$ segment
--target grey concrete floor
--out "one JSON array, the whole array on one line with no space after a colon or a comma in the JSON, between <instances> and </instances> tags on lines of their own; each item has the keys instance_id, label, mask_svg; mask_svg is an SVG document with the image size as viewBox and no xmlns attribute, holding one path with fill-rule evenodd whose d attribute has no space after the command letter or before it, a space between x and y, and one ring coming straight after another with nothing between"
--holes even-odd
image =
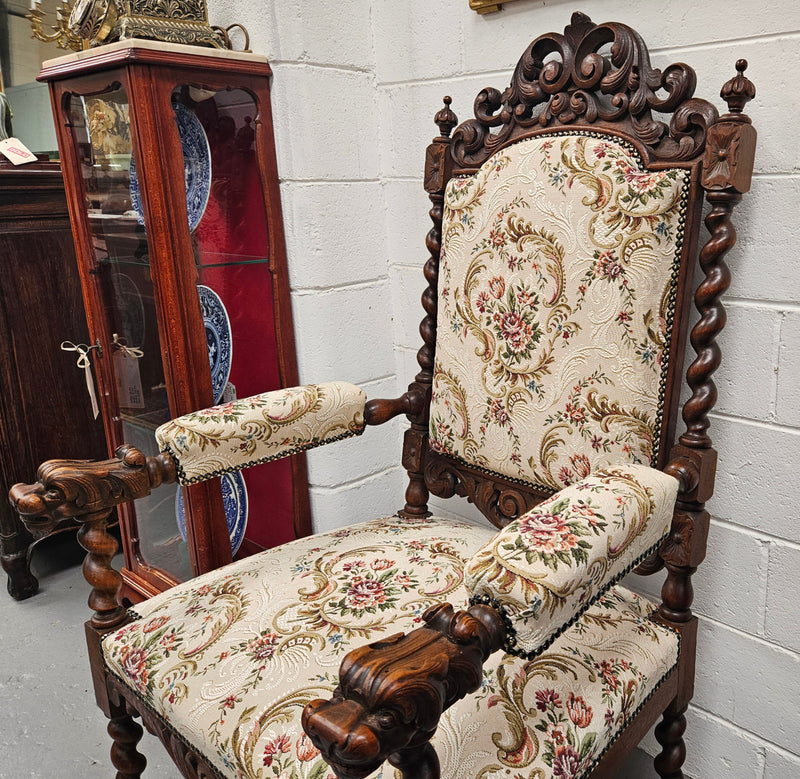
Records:
<instances>
[{"instance_id":1,"label":"grey concrete floor","mask_svg":"<svg viewBox=\"0 0 800 779\"><path fill-rule=\"evenodd\" d=\"M82 625L90 612L86 603L88 588L81 574L80 565L84 555L72 533L63 533L39 544L33 552L33 569L40 582L40 593L25 601L15 602L5 591L5 580L0 591L0 779L91 779L115 775L108 756L110 740L106 733L106 720L94 703ZM140 748L148 760L147 779L176 779L180 776L157 739L146 733ZM618 779L657 779L650 758L637 751L618 775Z\"/></svg>"}]
</instances>

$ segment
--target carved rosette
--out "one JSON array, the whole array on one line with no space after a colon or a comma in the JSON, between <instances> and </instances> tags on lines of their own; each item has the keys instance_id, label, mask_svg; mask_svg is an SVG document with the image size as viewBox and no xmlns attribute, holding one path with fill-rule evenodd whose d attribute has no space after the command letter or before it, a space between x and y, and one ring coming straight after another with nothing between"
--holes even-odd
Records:
<instances>
[{"instance_id":1,"label":"carved rosette","mask_svg":"<svg viewBox=\"0 0 800 779\"><path fill-rule=\"evenodd\" d=\"M600 129L617 129L636 138L654 159L662 161L690 160L699 155L704 148L707 129L718 119L715 107L706 101L693 98L696 82L695 70L682 63L674 64L662 71L651 66L647 48L638 33L626 25L614 22L596 25L584 14L575 12L563 35L549 32L533 41L518 63L510 85L503 93L491 88L482 91L475 100L475 118L462 123L453 134L453 157L458 165L477 166L510 141L539 129L574 124L595 125ZM652 111L672 115L669 125L653 116ZM599 52L610 43L610 54Z\"/></svg>"}]
</instances>

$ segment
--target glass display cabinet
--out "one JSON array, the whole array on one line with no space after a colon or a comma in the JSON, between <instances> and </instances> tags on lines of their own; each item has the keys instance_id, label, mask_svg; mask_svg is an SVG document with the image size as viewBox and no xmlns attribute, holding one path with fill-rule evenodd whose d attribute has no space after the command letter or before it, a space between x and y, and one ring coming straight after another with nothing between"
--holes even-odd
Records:
<instances>
[{"instance_id":1,"label":"glass display cabinet","mask_svg":"<svg viewBox=\"0 0 800 779\"><path fill-rule=\"evenodd\" d=\"M91 357L110 451L124 442L155 455L154 429L170 418L211 405L298 383L269 93L270 68L265 58L256 55L145 41L123 41L45 62L39 78L49 84L90 334ZM135 601L241 556L305 535L311 530L307 473L304 454L217 479L139 501L120 517L125 558L125 596Z\"/></svg>"}]
</instances>

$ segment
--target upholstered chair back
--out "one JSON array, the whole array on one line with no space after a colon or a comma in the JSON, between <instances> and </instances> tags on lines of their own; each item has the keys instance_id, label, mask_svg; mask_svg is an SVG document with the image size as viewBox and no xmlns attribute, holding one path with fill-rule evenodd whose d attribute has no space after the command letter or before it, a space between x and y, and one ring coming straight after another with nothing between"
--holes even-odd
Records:
<instances>
[{"instance_id":1,"label":"upholstered chair back","mask_svg":"<svg viewBox=\"0 0 800 779\"><path fill-rule=\"evenodd\" d=\"M452 177L445 192L439 283L439 303L430 426L431 448L479 469L552 492L601 467L626 462L656 466L664 442L663 415L670 360L683 358L672 353L674 317L690 175L684 168L647 169L634 146L613 135L573 131L534 136L497 151L474 175Z\"/></svg>"}]
</instances>

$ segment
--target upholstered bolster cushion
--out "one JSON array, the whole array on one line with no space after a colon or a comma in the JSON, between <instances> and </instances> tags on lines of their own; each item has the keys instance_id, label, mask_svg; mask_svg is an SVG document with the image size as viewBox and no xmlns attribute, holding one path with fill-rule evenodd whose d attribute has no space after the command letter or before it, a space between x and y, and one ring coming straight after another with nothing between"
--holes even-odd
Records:
<instances>
[{"instance_id":1,"label":"upholstered bolster cushion","mask_svg":"<svg viewBox=\"0 0 800 779\"><path fill-rule=\"evenodd\" d=\"M179 483L188 484L283 457L330 442L362 433L365 425L364 414L366 395L362 389L346 382L329 382L276 390L190 413L167 422L156 430L156 438L161 450L169 452L177 462Z\"/></svg>"},{"instance_id":2,"label":"upholstered bolster cushion","mask_svg":"<svg viewBox=\"0 0 800 779\"><path fill-rule=\"evenodd\" d=\"M530 658L544 650L606 590L658 546L670 528L679 482L673 477L646 466L627 464L597 471L584 479L563 489L503 529L468 561L465 570L465 582L473 602L491 602L505 614L508 629L507 652Z\"/></svg>"}]
</instances>

